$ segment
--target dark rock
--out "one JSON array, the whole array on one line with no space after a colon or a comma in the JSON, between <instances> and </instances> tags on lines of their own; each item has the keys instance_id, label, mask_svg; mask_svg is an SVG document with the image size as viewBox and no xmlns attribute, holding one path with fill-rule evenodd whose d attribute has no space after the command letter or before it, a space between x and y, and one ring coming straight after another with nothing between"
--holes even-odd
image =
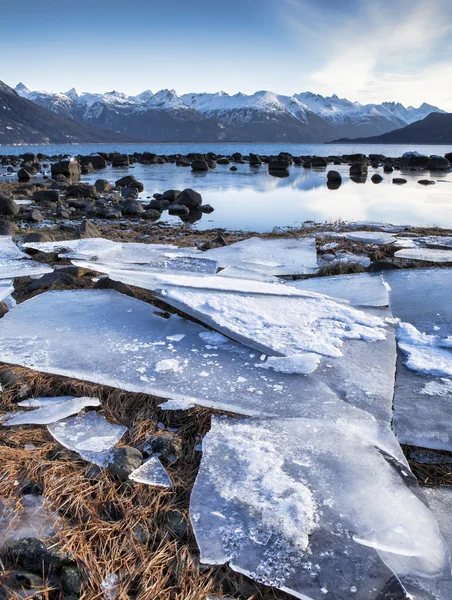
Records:
<instances>
[{"instance_id":1,"label":"dark rock","mask_svg":"<svg viewBox=\"0 0 452 600\"><path fill-rule=\"evenodd\" d=\"M135 200L126 200L122 205L122 214L127 215L134 216L141 215L144 211L143 205L139 201Z\"/></svg>"},{"instance_id":2,"label":"dark rock","mask_svg":"<svg viewBox=\"0 0 452 600\"><path fill-rule=\"evenodd\" d=\"M30 537L8 542L7 541L6 548L7 554L21 567L26 570L39 575L58 572L63 567L74 563L73 557L67 553L64 553L52 547L48 547L39 539Z\"/></svg>"},{"instance_id":3,"label":"dark rock","mask_svg":"<svg viewBox=\"0 0 452 600\"><path fill-rule=\"evenodd\" d=\"M23 156L23 162L26 163L32 164L38 162L38 160L37 156L32 153L25 153Z\"/></svg>"},{"instance_id":4,"label":"dark rock","mask_svg":"<svg viewBox=\"0 0 452 600\"><path fill-rule=\"evenodd\" d=\"M133 187L123 187L125 188L121 188L121 197L125 199L137 200L139 195L139 190Z\"/></svg>"},{"instance_id":5,"label":"dark rock","mask_svg":"<svg viewBox=\"0 0 452 600\"><path fill-rule=\"evenodd\" d=\"M439 170L448 170L451 166L451 165L448 159L443 157L437 156L434 156L430 157L426 166L426 168L432 171Z\"/></svg>"},{"instance_id":6,"label":"dark rock","mask_svg":"<svg viewBox=\"0 0 452 600\"><path fill-rule=\"evenodd\" d=\"M167 201L172 202L176 201L182 192L179 190L175 190L171 189L166 191L162 194L162 200L169 200Z\"/></svg>"},{"instance_id":7,"label":"dark rock","mask_svg":"<svg viewBox=\"0 0 452 600\"><path fill-rule=\"evenodd\" d=\"M370 272L378 272L382 271L387 270L399 269L400 267L392 262L387 260L378 260L371 263L367 270Z\"/></svg>"},{"instance_id":8,"label":"dark rock","mask_svg":"<svg viewBox=\"0 0 452 600\"><path fill-rule=\"evenodd\" d=\"M111 184L106 180L104 179L97 179L94 185L96 189L99 193L105 193L109 192L112 188Z\"/></svg>"},{"instance_id":9,"label":"dark rock","mask_svg":"<svg viewBox=\"0 0 452 600\"><path fill-rule=\"evenodd\" d=\"M367 175L368 171L368 164L366 160L358 160L351 165L350 168L349 172L350 176L353 175L358 176Z\"/></svg>"},{"instance_id":10,"label":"dark rock","mask_svg":"<svg viewBox=\"0 0 452 600\"><path fill-rule=\"evenodd\" d=\"M40 204L41 202L46 201L56 203L60 203L60 194L59 190L55 189L47 189L45 190L41 190L34 192L32 198L33 202Z\"/></svg>"},{"instance_id":11,"label":"dark rock","mask_svg":"<svg viewBox=\"0 0 452 600\"><path fill-rule=\"evenodd\" d=\"M150 208L146 210L140 215L143 219L155 221L159 219L161 216L161 212L157 210Z\"/></svg>"},{"instance_id":12,"label":"dark rock","mask_svg":"<svg viewBox=\"0 0 452 600\"><path fill-rule=\"evenodd\" d=\"M68 206L72 208L77 210L81 210L85 211L90 208L94 206L94 204L92 200L77 199L73 199L68 201Z\"/></svg>"},{"instance_id":13,"label":"dark rock","mask_svg":"<svg viewBox=\"0 0 452 600\"><path fill-rule=\"evenodd\" d=\"M403 178L393 178L392 181L393 184L402 185L407 183L407 180Z\"/></svg>"},{"instance_id":14,"label":"dark rock","mask_svg":"<svg viewBox=\"0 0 452 600\"><path fill-rule=\"evenodd\" d=\"M201 245L199 249L203 251L222 247L227 246L227 243L223 236L219 235L216 238Z\"/></svg>"},{"instance_id":15,"label":"dark rock","mask_svg":"<svg viewBox=\"0 0 452 600\"><path fill-rule=\"evenodd\" d=\"M229 165L230 163L229 159L225 158L221 158L217 159L217 164L224 165Z\"/></svg>"},{"instance_id":16,"label":"dark rock","mask_svg":"<svg viewBox=\"0 0 452 600\"><path fill-rule=\"evenodd\" d=\"M171 204L168 210L169 215L180 216L187 215L190 213L190 209L186 206L174 203L172 204Z\"/></svg>"},{"instance_id":17,"label":"dark rock","mask_svg":"<svg viewBox=\"0 0 452 600\"><path fill-rule=\"evenodd\" d=\"M27 288L29 292L43 289L54 288L58 288L66 286L75 286L75 281L73 277L67 273L62 272L59 270L49 273L45 274L40 278L32 281L32 283Z\"/></svg>"},{"instance_id":18,"label":"dark rock","mask_svg":"<svg viewBox=\"0 0 452 600\"><path fill-rule=\"evenodd\" d=\"M202 203L202 198L200 194L192 189L185 189L178 195L177 200L177 204L188 207L190 209L198 208Z\"/></svg>"},{"instance_id":19,"label":"dark rock","mask_svg":"<svg viewBox=\"0 0 452 600\"><path fill-rule=\"evenodd\" d=\"M148 438L143 449L149 454L158 454L164 463L171 464L176 460L182 449L182 440L177 434L165 431L158 434L152 435Z\"/></svg>"},{"instance_id":20,"label":"dark rock","mask_svg":"<svg viewBox=\"0 0 452 600\"><path fill-rule=\"evenodd\" d=\"M56 216L60 218L69 219L71 215L70 211L61 206L58 206L56 210Z\"/></svg>"},{"instance_id":21,"label":"dark rock","mask_svg":"<svg viewBox=\"0 0 452 600\"><path fill-rule=\"evenodd\" d=\"M123 188L121 187L130 188L135 188L140 192L144 191L144 184L138 181L137 181L135 177L131 175L128 175L116 181L115 184L118 187Z\"/></svg>"},{"instance_id":22,"label":"dark rock","mask_svg":"<svg viewBox=\"0 0 452 600\"><path fill-rule=\"evenodd\" d=\"M111 156L112 166L114 167L129 166L130 164L129 156L128 155L118 154L112 154Z\"/></svg>"},{"instance_id":23,"label":"dark rock","mask_svg":"<svg viewBox=\"0 0 452 600\"><path fill-rule=\"evenodd\" d=\"M38 575L22 569L18 569L12 573L14 580L18 582L22 587L29 588L33 588L37 589L42 588L45 586L43 579Z\"/></svg>"},{"instance_id":24,"label":"dark rock","mask_svg":"<svg viewBox=\"0 0 452 600\"><path fill-rule=\"evenodd\" d=\"M414 154L410 154L405 156L400 159L400 163L401 167L407 168L407 167L416 169L419 168L426 168L429 162L429 157L420 155L420 156Z\"/></svg>"},{"instance_id":25,"label":"dark rock","mask_svg":"<svg viewBox=\"0 0 452 600\"><path fill-rule=\"evenodd\" d=\"M63 566L62 571L61 577L60 579L62 588L64 593L68 594L72 594L78 597L80 593L82 584L82 580L80 572L77 566Z\"/></svg>"},{"instance_id":26,"label":"dark rock","mask_svg":"<svg viewBox=\"0 0 452 600\"><path fill-rule=\"evenodd\" d=\"M256 155L257 154L250 153L249 158L249 162L250 166L252 166L256 167L261 165L262 164L262 160L260 156Z\"/></svg>"},{"instance_id":27,"label":"dark rock","mask_svg":"<svg viewBox=\"0 0 452 600\"><path fill-rule=\"evenodd\" d=\"M24 214L24 219L28 221L35 222L40 222L44 220L44 218L40 211L37 209L32 209Z\"/></svg>"},{"instance_id":28,"label":"dark rock","mask_svg":"<svg viewBox=\"0 0 452 600\"><path fill-rule=\"evenodd\" d=\"M0 214L10 216L17 216L20 211L19 205L17 205L15 201L7 196L0 196Z\"/></svg>"},{"instance_id":29,"label":"dark rock","mask_svg":"<svg viewBox=\"0 0 452 600\"><path fill-rule=\"evenodd\" d=\"M70 185L66 190L66 196L69 198L91 199L95 199L99 198L99 194L95 186L82 183L74 185Z\"/></svg>"},{"instance_id":30,"label":"dark rock","mask_svg":"<svg viewBox=\"0 0 452 600\"><path fill-rule=\"evenodd\" d=\"M333 181L329 180L328 182L327 180L327 188L330 190L336 190L340 188L342 184L342 181Z\"/></svg>"},{"instance_id":31,"label":"dark rock","mask_svg":"<svg viewBox=\"0 0 452 600\"><path fill-rule=\"evenodd\" d=\"M95 283L95 289L111 289L123 294L131 297L135 297L134 293L130 287L122 282L112 280L108 277L102 277Z\"/></svg>"},{"instance_id":32,"label":"dark rock","mask_svg":"<svg viewBox=\"0 0 452 600\"><path fill-rule=\"evenodd\" d=\"M234 172L238 170L236 166L232 166L231 168L230 166L230 171L233 171Z\"/></svg>"},{"instance_id":33,"label":"dark rock","mask_svg":"<svg viewBox=\"0 0 452 600\"><path fill-rule=\"evenodd\" d=\"M373 183L377 184L383 181L383 177L380 174L376 173L372 175L371 180Z\"/></svg>"},{"instance_id":34,"label":"dark rock","mask_svg":"<svg viewBox=\"0 0 452 600\"><path fill-rule=\"evenodd\" d=\"M101 237L101 233L93 222L86 218L80 225L75 228L76 237L80 239L85 238L90 238Z\"/></svg>"},{"instance_id":35,"label":"dark rock","mask_svg":"<svg viewBox=\"0 0 452 600\"><path fill-rule=\"evenodd\" d=\"M332 170L327 173L327 177L328 181L342 182L342 177L340 173L334 170Z\"/></svg>"},{"instance_id":36,"label":"dark rock","mask_svg":"<svg viewBox=\"0 0 452 600\"><path fill-rule=\"evenodd\" d=\"M195 160L191 162L191 167L193 171L208 171L209 167L208 163L204 160Z\"/></svg>"},{"instance_id":37,"label":"dark rock","mask_svg":"<svg viewBox=\"0 0 452 600\"><path fill-rule=\"evenodd\" d=\"M80 165L78 161L74 159L65 159L55 163L51 167L51 173L54 178L59 175L63 175L67 179L73 181L77 181L80 179L81 171Z\"/></svg>"},{"instance_id":38,"label":"dark rock","mask_svg":"<svg viewBox=\"0 0 452 600\"><path fill-rule=\"evenodd\" d=\"M107 162L102 156L98 155L92 155L88 156L84 156L80 158L80 161L82 165L84 165L91 164L94 169L96 170L103 169L107 167Z\"/></svg>"},{"instance_id":39,"label":"dark rock","mask_svg":"<svg viewBox=\"0 0 452 600\"><path fill-rule=\"evenodd\" d=\"M0 319L6 314L9 312L9 308L6 302L2 301L1 303L0 301Z\"/></svg>"},{"instance_id":40,"label":"dark rock","mask_svg":"<svg viewBox=\"0 0 452 600\"><path fill-rule=\"evenodd\" d=\"M181 539L185 538L188 534L188 524L186 520L180 512L174 510L170 510L166 512L167 520L167 525L170 532L171 536L177 539Z\"/></svg>"},{"instance_id":41,"label":"dark rock","mask_svg":"<svg viewBox=\"0 0 452 600\"><path fill-rule=\"evenodd\" d=\"M13 222L5 219L0 219L0 235L9 235L13 234L16 230L17 229L17 225Z\"/></svg>"},{"instance_id":42,"label":"dark rock","mask_svg":"<svg viewBox=\"0 0 452 600\"><path fill-rule=\"evenodd\" d=\"M100 218L109 219L121 219L122 217L122 211L114 208L106 208L99 211L98 215Z\"/></svg>"},{"instance_id":43,"label":"dark rock","mask_svg":"<svg viewBox=\"0 0 452 600\"><path fill-rule=\"evenodd\" d=\"M94 168L91 162L81 166L81 173L84 174L89 174L94 172Z\"/></svg>"},{"instance_id":44,"label":"dark rock","mask_svg":"<svg viewBox=\"0 0 452 600\"><path fill-rule=\"evenodd\" d=\"M140 467L143 461L142 453L137 449L133 447L123 447L114 449L111 453L111 457L107 469L114 477L119 479L122 481L127 481L131 472Z\"/></svg>"},{"instance_id":45,"label":"dark rock","mask_svg":"<svg viewBox=\"0 0 452 600\"><path fill-rule=\"evenodd\" d=\"M327 167L328 163L326 159L322 157L313 157L310 162L310 166L314 168L323 168Z\"/></svg>"},{"instance_id":46,"label":"dark rock","mask_svg":"<svg viewBox=\"0 0 452 600\"><path fill-rule=\"evenodd\" d=\"M214 208L209 204L207 204L199 206L199 209L202 213L209 214L213 212L214 212Z\"/></svg>"},{"instance_id":47,"label":"dark rock","mask_svg":"<svg viewBox=\"0 0 452 600\"><path fill-rule=\"evenodd\" d=\"M383 169L384 173L392 173L394 170L392 166L388 165L384 165Z\"/></svg>"},{"instance_id":48,"label":"dark rock","mask_svg":"<svg viewBox=\"0 0 452 600\"><path fill-rule=\"evenodd\" d=\"M26 234L24 237L24 243L45 242L52 241L55 239L49 233L45 232L34 232L32 233Z\"/></svg>"},{"instance_id":49,"label":"dark rock","mask_svg":"<svg viewBox=\"0 0 452 600\"><path fill-rule=\"evenodd\" d=\"M166 210L170 206L170 202L167 200L162 200L152 199L147 206L151 209L157 210L161 212L161 211Z\"/></svg>"},{"instance_id":50,"label":"dark rock","mask_svg":"<svg viewBox=\"0 0 452 600\"><path fill-rule=\"evenodd\" d=\"M426 180L419 180L418 183L419 184L426 186L433 185L435 184L435 181L431 180L430 180L424 179Z\"/></svg>"},{"instance_id":51,"label":"dark rock","mask_svg":"<svg viewBox=\"0 0 452 600\"><path fill-rule=\"evenodd\" d=\"M35 170L31 167L24 167L19 170L17 174L19 182L20 181L29 181L36 175Z\"/></svg>"},{"instance_id":52,"label":"dark rock","mask_svg":"<svg viewBox=\"0 0 452 600\"><path fill-rule=\"evenodd\" d=\"M274 160L270 161L268 169L270 174L278 176L284 175L289 175L289 168L290 164L288 160L283 159Z\"/></svg>"}]
</instances>

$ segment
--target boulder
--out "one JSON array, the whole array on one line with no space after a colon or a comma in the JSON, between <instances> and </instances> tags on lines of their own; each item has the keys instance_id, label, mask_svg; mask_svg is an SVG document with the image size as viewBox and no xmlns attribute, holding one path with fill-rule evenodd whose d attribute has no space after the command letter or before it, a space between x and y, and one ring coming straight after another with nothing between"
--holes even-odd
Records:
<instances>
[{"instance_id":1,"label":"boulder","mask_svg":"<svg viewBox=\"0 0 452 600\"><path fill-rule=\"evenodd\" d=\"M120 188L135 188L140 192L144 191L144 186L142 182L137 181L135 177L131 175L130 175L123 177L116 181L115 185Z\"/></svg>"},{"instance_id":2,"label":"boulder","mask_svg":"<svg viewBox=\"0 0 452 600\"><path fill-rule=\"evenodd\" d=\"M25 163L29 163L30 164L38 162L38 160L37 156L32 153L26 153L22 156L24 164Z\"/></svg>"},{"instance_id":3,"label":"boulder","mask_svg":"<svg viewBox=\"0 0 452 600\"><path fill-rule=\"evenodd\" d=\"M32 198L33 202L39 204L44 201L48 202L59 203L60 201L60 194L59 190L55 189L47 189L45 190L41 190L34 192Z\"/></svg>"},{"instance_id":4,"label":"boulder","mask_svg":"<svg viewBox=\"0 0 452 600\"><path fill-rule=\"evenodd\" d=\"M54 178L58 175L62 175L66 178L72 181L77 181L80 179L81 171L80 165L78 161L74 158L64 159L52 165L51 168L52 177Z\"/></svg>"},{"instance_id":5,"label":"boulder","mask_svg":"<svg viewBox=\"0 0 452 600\"><path fill-rule=\"evenodd\" d=\"M122 282L113 280L108 277L102 277L95 283L95 289L111 289L123 294L131 297L135 297L135 295L131 288L126 284Z\"/></svg>"},{"instance_id":6,"label":"boulder","mask_svg":"<svg viewBox=\"0 0 452 600\"><path fill-rule=\"evenodd\" d=\"M450 153L445 154L445 158L451 163L452 163L452 152Z\"/></svg>"},{"instance_id":7,"label":"boulder","mask_svg":"<svg viewBox=\"0 0 452 600\"><path fill-rule=\"evenodd\" d=\"M190 210L187 206L174 203L172 204L171 204L168 210L169 215L179 216L188 215L190 212Z\"/></svg>"},{"instance_id":8,"label":"boulder","mask_svg":"<svg viewBox=\"0 0 452 600\"><path fill-rule=\"evenodd\" d=\"M433 185L435 185L435 181L426 179L422 180L419 180L418 183L419 184L426 186Z\"/></svg>"},{"instance_id":9,"label":"boulder","mask_svg":"<svg viewBox=\"0 0 452 600\"><path fill-rule=\"evenodd\" d=\"M107 167L107 161L101 156L97 154L92 154L94 155L86 156L82 156L80 159L81 164L84 165L91 164L92 166L95 170L103 169Z\"/></svg>"},{"instance_id":10,"label":"boulder","mask_svg":"<svg viewBox=\"0 0 452 600\"><path fill-rule=\"evenodd\" d=\"M250 166L259 166L262 164L262 160L260 156L252 153L250 153L249 158L249 162Z\"/></svg>"},{"instance_id":11,"label":"boulder","mask_svg":"<svg viewBox=\"0 0 452 600\"><path fill-rule=\"evenodd\" d=\"M342 181L342 177L340 173L338 171L332 170L327 173L327 180L330 181L340 182Z\"/></svg>"},{"instance_id":12,"label":"boulder","mask_svg":"<svg viewBox=\"0 0 452 600\"><path fill-rule=\"evenodd\" d=\"M84 183L78 183L80 184L70 185L66 190L66 195L68 198L95 199L99 198L99 194L95 186Z\"/></svg>"},{"instance_id":13,"label":"boulder","mask_svg":"<svg viewBox=\"0 0 452 600\"><path fill-rule=\"evenodd\" d=\"M209 204L207 204L199 206L199 209L202 213L207 214L214 212L214 208Z\"/></svg>"},{"instance_id":14,"label":"boulder","mask_svg":"<svg viewBox=\"0 0 452 600\"><path fill-rule=\"evenodd\" d=\"M290 164L288 160L282 159L275 160L269 161L269 165L268 169L270 174L275 174L289 175L289 168Z\"/></svg>"},{"instance_id":15,"label":"boulder","mask_svg":"<svg viewBox=\"0 0 452 600\"><path fill-rule=\"evenodd\" d=\"M103 179L99 179L95 182L94 186L99 193L106 193L111 191L112 187L110 183L107 180Z\"/></svg>"},{"instance_id":16,"label":"boulder","mask_svg":"<svg viewBox=\"0 0 452 600\"><path fill-rule=\"evenodd\" d=\"M215 238L205 243L198 248L203 251L204 251L216 248L227 246L227 242L223 236L219 235Z\"/></svg>"},{"instance_id":17,"label":"boulder","mask_svg":"<svg viewBox=\"0 0 452 600\"><path fill-rule=\"evenodd\" d=\"M137 449L133 447L123 447L114 449L111 453L111 457L107 469L114 477L122 481L127 481L130 474L136 469L140 467L143 462L143 457L141 452Z\"/></svg>"},{"instance_id":18,"label":"boulder","mask_svg":"<svg viewBox=\"0 0 452 600\"><path fill-rule=\"evenodd\" d=\"M176 460L182 449L182 440L178 435L172 432L165 431L158 434L153 434L149 436L143 449L147 453L151 455L157 454L164 463L171 464Z\"/></svg>"},{"instance_id":19,"label":"boulder","mask_svg":"<svg viewBox=\"0 0 452 600\"><path fill-rule=\"evenodd\" d=\"M17 174L19 182L20 181L29 181L33 178L35 174L35 170L31 167L24 167L19 170Z\"/></svg>"},{"instance_id":20,"label":"boulder","mask_svg":"<svg viewBox=\"0 0 452 600\"><path fill-rule=\"evenodd\" d=\"M0 301L0 318L1 318L6 314L9 312L9 308L7 304L7 303L2 301L1 303Z\"/></svg>"},{"instance_id":21,"label":"boulder","mask_svg":"<svg viewBox=\"0 0 452 600\"><path fill-rule=\"evenodd\" d=\"M140 215L143 219L155 221L159 219L161 216L161 212L155 209L150 208L146 210Z\"/></svg>"},{"instance_id":22,"label":"boulder","mask_svg":"<svg viewBox=\"0 0 452 600\"><path fill-rule=\"evenodd\" d=\"M393 178L392 181L393 184L399 185L406 184L407 182L407 180L403 178Z\"/></svg>"},{"instance_id":23,"label":"boulder","mask_svg":"<svg viewBox=\"0 0 452 600\"><path fill-rule=\"evenodd\" d=\"M313 157L310 162L310 166L316 168L323 168L327 167L328 163L326 159L322 157Z\"/></svg>"},{"instance_id":24,"label":"boulder","mask_svg":"<svg viewBox=\"0 0 452 600\"><path fill-rule=\"evenodd\" d=\"M394 170L392 166L388 165L384 165L383 169L384 173L392 173Z\"/></svg>"},{"instance_id":25,"label":"boulder","mask_svg":"<svg viewBox=\"0 0 452 600\"><path fill-rule=\"evenodd\" d=\"M122 188L121 189L121 197L124 199L128 199L137 200L139 195L139 190L133 187L124 187Z\"/></svg>"},{"instance_id":26,"label":"boulder","mask_svg":"<svg viewBox=\"0 0 452 600\"><path fill-rule=\"evenodd\" d=\"M238 170L239 169L235 166L231 166L230 169L230 171L234 172Z\"/></svg>"},{"instance_id":27,"label":"boulder","mask_svg":"<svg viewBox=\"0 0 452 600\"><path fill-rule=\"evenodd\" d=\"M151 209L157 210L161 212L161 211L166 210L170 206L170 202L168 200L164 200L152 199L147 206Z\"/></svg>"},{"instance_id":28,"label":"boulder","mask_svg":"<svg viewBox=\"0 0 452 600\"><path fill-rule=\"evenodd\" d=\"M440 170L447 170L452 166L447 158L439 156L431 156L428 161L426 168L431 171Z\"/></svg>"},{"instance_id":29,"label":"boulder","mask_svg":"<svg viewBox=\"0 0 452 600\"><path fill-rule=\"evenodd\" d=\"M68 209L64 208L66 207L58 206L56 210L56 217L60 218L69 219L71 215L71 213Z\"/></svg>"},{"instance_id":30,"label":"boulder","mask_svg":"<svg viewBox=\"0 0 452 600\"><path fill-rule=\"evenodd\" d=\"M378 173L374 173L371 178L371 181L376 184L377 184L383 181L383 177L379 174Z\"/></svg>"},{"instance_id":31,"label":"boulder","mask_svg":"<svg viewBox=\"0 0 452 600\"><path fill-rule=\"evenodd\" d=\"M16 216L19 214L20 208L13 199L7 196L0 196L0 214L8 216Z\"/></svg>"},{"instance_id":32,"label":"boulder","mask_svg":"<svg viewBox=\"0 0 452 600\"><path fill-rule=\"evenodd\" d=\"M40 278L32 281L32 283L28 286L27 291L32 292L38 290L42 290L50 288L59 288L67 286L73 286L75 282L74 278L70 274L57 270L50 273L45 274Z\"/></svg>"},{"instance_id":33,"label":"boulder","mask_svg":"<svg viewBox=\"0 0 452 600\"><path fill-rule=\"evenodd\" d=\"M129 156L124 154L112 154L111 156L112 166L114 167L129 166L130 164Z\"/></svg>"},{"instance_id":34,"label":"boulder","mask_svg":"<svg viewBox=\"0 0 452 600\"><path fill-rule=\"evenodd\" d=\"M181 193L181 191L179 190L175 190L171 189L166 191L162 194L162 200L168 200L169 202L173 202L177 200Z\"/></svg>"},{"instance_id":35,"label":"boulder","mask_svg":"<svg viewBox=\"0 0 452 600\"><path fill-rule=\"evenodd\" d=\"M368 165L367 160L358 160L354 162L353 162L351 166L350 167L349 173L352 177L352 175L357 176L367 175L368 171Z\"/></svg>"},{"instance_id":36,"label":"boulder","mask_svg":"<svg viewBox=\"0 0 452 600\"><path fill-rule=\"evenodd\" d=\"M81 166L81 173L84 174L90 174L94 172L94 168L92 164L90 163L86 164Z\"/></svg>"},{"instance_id":37,"label":"boulder","mask_svg":"<svg viewBox=\"0 0 452 600\"><path fill-rule=\"evenodd\" d=\"M209 169L208 163L204 160L195 160L191 162L191 167L193 171L208 171Z\"/></svg>"},{"instance_id":38,"label":"boulder","mask_svg":"<svg viewBox=\"0 0 452 600\"><path fill-rule=\"evenodd\" d=\"M224 165L229 165L230 163L229 159L225 158L221 158L217 159L217 164Z\"/></svg>"},{"instance_id":39,"label":"boulder","mask_svg":"<svg viewBox=\"0 0 452 600\"><path fill-rule=\"evenodd\" d=\"M92 238L101 237L101 233L94 223L88 219L85 219L80 225L75 228L75 234L78 239L87 238Z\"/></svg>"},{"instance_id":40,"label":"boulder","mask_svg":"<svg viewBox=\"0 0 452 600\"><path fill-rule=\"evenodd\" d=\"M202 203L202 199L201 194L192 189L185 189L178 195L177 200L177 204L188 207L190 209L198 208Z\"/></svg>"},{"instance_id":41,"label":"boulder","mask_svg":"<svg viewBox=\"0 0 452 600\"><path fill-rule=\"evenodd\" d=\"M24 215L24 220L34 222L41 222L45 219L41 213L38 209L34 209L27 211Z\"/></svg>"},{"instance_id":42,"label":"boulder","mask_svg":"<svg viewBox=\"0 0 452 600\"><path fill-rule=\"evenodd\" d=\"M144 208L140 202L136 200L126 200L122 205L121 212L122 210L123 215L135 216L140 215L144 212Z\"/></svg>"},{"instance_id":43,"label":"boulder","mask_svg":"<svg viewBox=\"0 0 452 600\"><path fill-rule=\"evenodd\" d=\"M24 243L45 242L55 241L54 240L53 236L46 232L34 232L32 233L26 234L23 239Z\"/></svg>"},{"instance_id":44,"label":"boulder","mask_svg":"<svg viewBox=\"0 0 452 600\"><path fill-rule=\"evenodd\" d=\"M0 219L0 235L11 235L16 231L17 227L15 223L6 219Z\"/></svg>"}]
</instances>

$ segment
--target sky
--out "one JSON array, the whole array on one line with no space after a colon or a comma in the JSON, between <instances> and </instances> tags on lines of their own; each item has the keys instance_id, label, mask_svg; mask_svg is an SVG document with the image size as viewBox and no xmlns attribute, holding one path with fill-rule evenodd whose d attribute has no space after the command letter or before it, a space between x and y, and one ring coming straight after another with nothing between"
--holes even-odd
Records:
<instances>
[{"instance_id":1,"label":"sky","mask_svg":"<svg viewBox=\"0 0 452 600\"><path fill-rule=\"evenodd\" d=\"M0 79L14 87L20 80L34 90L65 91L73 87L81 91L102 92L116 90L134 95L146 90L175 89L178 93L226 91L231 94L239 92L250 94L260 90L267 90L286 95L309 91L326 95L333 94L363 103L393 101L416 106L425 101L452 112L452 0L222 0L79 0L69 5L57 0L21 0L19 9L16 2L3 0L0 5L0 49L2 60Z\"/></svg>"}]
</instances>

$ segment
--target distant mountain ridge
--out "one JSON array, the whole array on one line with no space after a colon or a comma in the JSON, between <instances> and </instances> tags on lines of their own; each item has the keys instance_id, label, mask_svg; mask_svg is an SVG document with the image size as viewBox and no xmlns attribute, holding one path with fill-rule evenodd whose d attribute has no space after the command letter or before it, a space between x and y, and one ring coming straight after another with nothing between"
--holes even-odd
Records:
<instances>
[{"instance_id":1,"label":"distant mountain ridge","mask_svg":"<svg viewBox=\"0 0 452 600\"><path fill-rule=\"evenodd\" d=\"M394 130L424 118L432 112L444 112L437 107L424 103L418 108L406 107L399 103L387 102L380 104L362 104L333 96L326 97L308 92L287 96L279 95L269 91L260 91L250 95L239 93L232 96L224 92L184 94L180 96L173 90L161 90L155 93L148 89L135 97L116 91L101 93L78 92L74 88L64 93L53 93L32 90L21 82L15 89L21 96L57 114L85 123L148 141L239 141L305 143L318 143L331 141L340 137L374 136Z\"/></svg>"},{"instance_id":2,"label":"distant mountain ridge","mask_svg":"<svg viewBox=\"0 0 452 600\"><path fill-rule=\"evenodd\" d=\"M452 113L431 113L423 119L410 124L402 128L377 136L362 138L348 139L350 138L336 140L337 142L348 143L390 144L437 144L441 145L448 144L452 144Z\"/></svg>"},{"instance_id":3,"label":"distant mountain ridge","mask_svg":"<svg viewBox=\"0 0 452 600\"><path fill-rule=\"evenodd\" d=\"M95 142L103 142L122 143L135 141L124 135L115 133L77 122L49 111L20 96L10 87L0 81L0 144L84 143Z\"/></svg>"}]
</instances>

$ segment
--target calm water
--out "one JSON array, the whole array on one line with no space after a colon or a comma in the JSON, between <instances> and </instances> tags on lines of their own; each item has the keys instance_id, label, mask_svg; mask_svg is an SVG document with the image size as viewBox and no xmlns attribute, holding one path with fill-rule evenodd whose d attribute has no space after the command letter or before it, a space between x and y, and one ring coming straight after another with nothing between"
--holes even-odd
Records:
<instances>
[{"instance_id":1,"label":"calm water","mask_svg":"<svg viewBox=\"0 0 452 600\"><path fill-rule=\"evenodd\" d=\"M322 156L361 153L368 155L370 153L383 154L389 157L397 157L408 151L416 150L427 155L435 154L442 155L452 151L452 146L440 145L428 145L420 146L365 144L358 145L350 144L325 144L243 143L139 143L137 144L98 144L52 145L36 145L22 146L0 145L0 154L11 154L18 155L27 152L43 153L48 155L67 154L89 154L95 152L110 152L117 151L131 154L135 152L153 152L159 154L178 154L215 152L219 154L231 154L235 152L240 152L245 155L251 152L267 155L275 155L282 151L287 151L295 156L308 155Z\"/></svg>"},{"instance_id":2,"label":"calm water","mask_svg":"<svg viewBox=\"0 0 452 600\"><path fill-rule=\"evenodd\" d=\"M221 165L205 174L193 173L190 168L177 167L171 164L161 165L135 165L129 168L108 168L82 178L92 183L99 177L113 182L129 172L145 184L145 191L139 196L145 203L153 193L173 189L193 188L202 194L204 203L210 203L216 210L210 215L205 215L193 227L204 229L215 227L240 230L269 231L275 227L298 226L309 220L319 223L339 220L385 222L401 225L422 225L452 227L452 173L404 172L384 174L381 169L370 169L366 183L358 184L348 179L348 165L332 166L325 170L306 170L302 167L291 166L289 177L282 179L270 176L265 164L259 169L252 169L246 164L237 166L239 171L231 172L228 166ZM452 149L448 146L322 145L274 144L152 144L98 145L0 147L0 153L20 154L26 151L42 152L48 154L88 154L92 152L117 150L128 153L148 151L164 154L212 151L227 154L237 151L247 154L251 151L263 154L276 154L284 150L296 155L338 155L358 152L384 154L388 156L399 156L410 149L426 154L444 154ZM326 185L326 174L329 168L339 170L343 177L342 186L336 190L329 190ZM380 172L385 179L381 184L375 185L369 180L374 172ZM163 213L162 222L180 223L179 218ZM418 184L418 180L427 178L437 181L435 185L426 187ZM393 176L406 178L408 183L401 186L392 184Z\"/></svg>"}]
</instances>

